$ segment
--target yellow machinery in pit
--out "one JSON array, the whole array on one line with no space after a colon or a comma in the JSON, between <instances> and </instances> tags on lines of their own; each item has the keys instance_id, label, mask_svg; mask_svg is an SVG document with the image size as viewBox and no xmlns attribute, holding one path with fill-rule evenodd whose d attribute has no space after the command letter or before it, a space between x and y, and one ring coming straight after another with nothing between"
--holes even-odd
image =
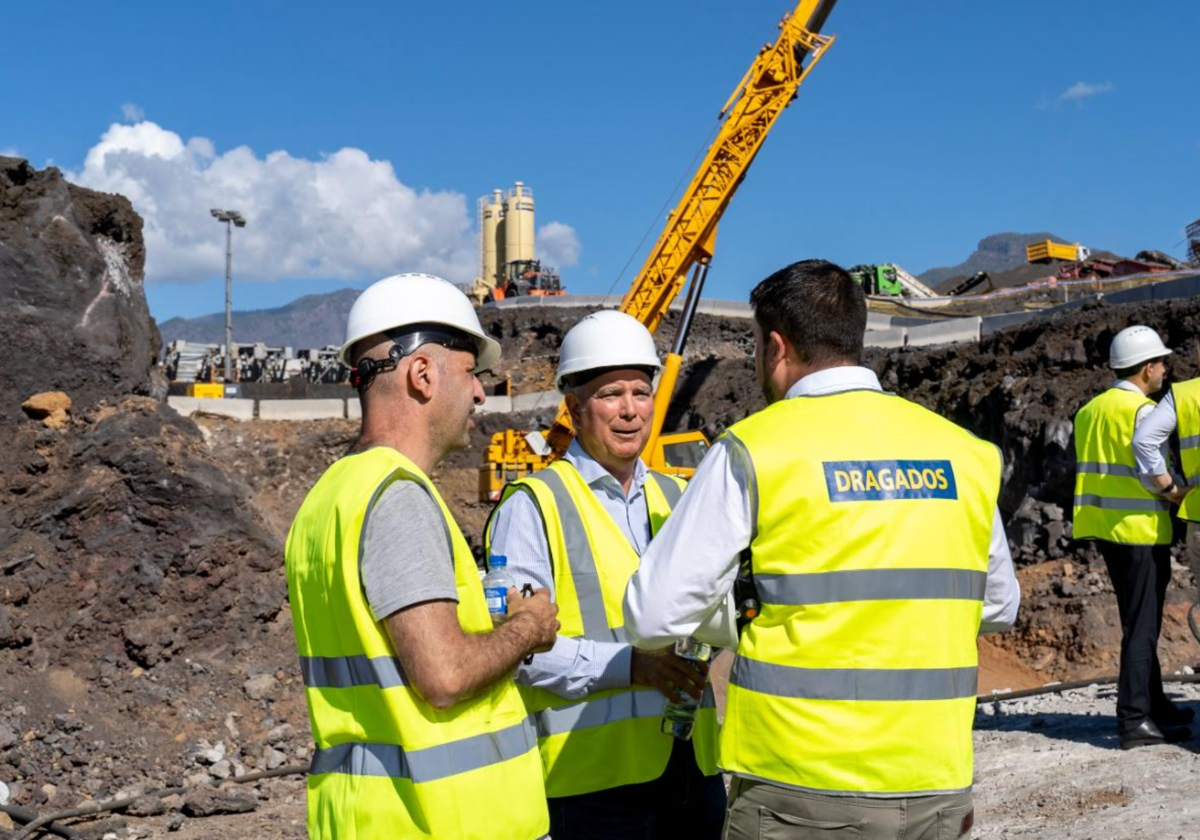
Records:
<instances>
[{"instance_id":1,"label":"yellow machinery in pit","mask_svg":"<svg viewBox=\"0 0 1200 840\"><path fill-rule=\"evenodd\" d=\"M653 333L692 273L673 347L665 360L655 399L654 426L642 457L652 469L690 478L709 444L701 431L665 434L660 432L681 366L682 353L713 255L717 224L778 117L797 95L798 88L835 39L820 32L837 0L799 0L792 12L780 21L778 39L763 47L719 114L720 125L714 141L621 303L620 310L638 319ZM560 458L575 434L564 402L549 430L529 434L510 429L493 435L481 473L480 490L483 499L498 500L504 486Z\"/></svg>"}]
</instances>

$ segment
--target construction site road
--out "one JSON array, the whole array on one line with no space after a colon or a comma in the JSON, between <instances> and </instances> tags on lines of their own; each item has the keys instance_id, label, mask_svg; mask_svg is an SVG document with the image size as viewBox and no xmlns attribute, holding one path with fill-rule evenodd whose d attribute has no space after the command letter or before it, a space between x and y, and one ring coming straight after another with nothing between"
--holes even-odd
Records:
<instances>
[{"instance_id":1,"label":"construction site road","mask_svg":"<svg viewBox=\"0 0 1200 840\"><path fill-rule=\"evenodd\" d=\"M1092 686L1080 690L1004 702L981 703L976 716L975 747L976 839L983 840L1006 838L1055 838L1059 840L1143 840L1190 840L1200 836L1200 797L1196 797L1200 754L1200 736L1187 743L1120 751L1115 722L1115 686ZM1168 686L1168 696L1184 705L1200 711L1200 687L1194 684Z\"/></svg>"}]
</instances>

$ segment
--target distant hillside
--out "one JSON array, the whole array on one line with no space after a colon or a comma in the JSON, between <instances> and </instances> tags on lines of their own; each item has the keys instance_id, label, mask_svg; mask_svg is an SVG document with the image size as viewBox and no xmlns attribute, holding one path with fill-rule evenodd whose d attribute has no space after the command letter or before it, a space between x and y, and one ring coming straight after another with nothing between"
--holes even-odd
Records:
<instances>
[{"instance_id":1,"label":"distant hillside","mask_svg":"<svg viewBox=\"0 0 1200 840\"><path fill-rule=\"evenodd\" d=\"M307 295L279 308L247 311L235 311L232 318L235 342L261 342L271 346L290 346L297 349L341 344L350 307L362 290L356 289L343 289L331 293ZM222 343L224 339L224 312L187 319L173 318L158 325L165 343L180 339L205 343Z\"/></svg>"},{"instance_id":2,"label":"distant hillside","mask_svg":"<svg viewBox=\"0 0 1200 840\"><path fill-rule=\"evenodd\" d=\"M1002 233L988 236L979 241L977 248L965 261L955 266L932 268L919 275L919 279L927 285L936 288L951 278L971 276L980 271L995 273L1008 271L1026 266L1025 247L1031 242L1048 239L1060 243L1070 241L1051 233L1039 232L1035 233ZM1053 273L1042 268L1041 273L1046 274ZM1035 268L1034 274L1040 276Z\"/></svg>"}]
</instances>

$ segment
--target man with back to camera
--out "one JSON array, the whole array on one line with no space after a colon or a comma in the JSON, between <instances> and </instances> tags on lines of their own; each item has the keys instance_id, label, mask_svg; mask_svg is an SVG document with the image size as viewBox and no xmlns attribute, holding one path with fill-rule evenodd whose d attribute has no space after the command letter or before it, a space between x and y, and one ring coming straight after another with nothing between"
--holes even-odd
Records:
<instances>
[{"instance_id":1,"label":"man with back to camera","mask_svg":"<svg viewBox=\"0 0 1200 840\"><path fill-rule=\"evenodd\" d=\"M843 269L821 259L790 264L761 282L751 293L756 371L769 407L732 426L714 445L629 583L624 604L626 631L635 645L653 648L690 635L718 609L734 585L743 552L762 608L742 633L730 681L719 751L721 768L733 775L725 832L726 838L905 838L911 840L969 836L972 823L972 737L977 675L977 634L1007 629L1016 618L1019 590L997 505L1002 465L997 448L914 403L883 392L874 373L860 364L867 310L862 290Z\"/></svg>"},{"instance_id":2,"label":"man with back to camera","mask_svg":"<svg viewBox=\"0 0 1200 840\"><path fill-rule=\"evenodd\" d=\"M362 430L351 451L328 468L307 496L290 529L285 553L289 594L316 749L307 782L308 833L311 838L543 838L549 826L535 737L512 675L517 662L531 652L549 649L555 638L557 609L544 590L523 601L510 589L509 619L494 630L471 551L429 475L443 456L468 444L473 410L484 398L476 373L497 361L500 345L484 334L469 300L450 283L428 274L403 274L385 278L363 291L351 309L342 354L362 403Z\"/></svg>"}]
</instances>

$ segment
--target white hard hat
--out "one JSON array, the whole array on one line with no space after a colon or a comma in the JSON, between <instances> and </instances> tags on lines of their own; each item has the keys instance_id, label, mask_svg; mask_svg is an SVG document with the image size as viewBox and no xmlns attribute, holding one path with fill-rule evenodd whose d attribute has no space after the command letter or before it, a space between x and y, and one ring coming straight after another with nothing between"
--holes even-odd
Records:
<instances>
[{"instance_id":1,"label":"white hard hat","mask_svg":"<svg viewBox=\"0 0 1200 840\"><path fill-rule=\"evenodd\" d=\"M429 274L405 273L387 277L372 284L355 301L348 316L346 335L339 356L343 364L350 367L352 363L348 355L351 347L362 338L416 324L437 324L450 327L471 337L477 346L476 372L489 368L499 359L501 352L499 343L484 333L474 307L462 291L444 279Z\"/></svg>"},{"instance_id":2,"label":"white hard hat","mask_svg":"<svg viewBox=\"0 0 1200 840\"><path fill-rule=\"evenodd\" d=\"M1173 352L1165 347L1156 331L1149 327L1140 325L1126 328L1117 333L1110 344L1109 366L1116 370L1126 369L1148 361L1169 355Z\"/></svg>"},{"instance_id":3,"label":"white hard hat","mask_svg":"<svg viewBox=\"0 0 1200 840\"><path fill-rule=\"evenodd\" d=\"M613 310L602 310L585 317L567 332L561 344L559 364L556 377L556 385L560 391L564 391L564 379L578 373L607 368L639 367L650 368L656 373L662 368L652 336L645 326L630 315Z\"/></svg>"}]
</instances>

